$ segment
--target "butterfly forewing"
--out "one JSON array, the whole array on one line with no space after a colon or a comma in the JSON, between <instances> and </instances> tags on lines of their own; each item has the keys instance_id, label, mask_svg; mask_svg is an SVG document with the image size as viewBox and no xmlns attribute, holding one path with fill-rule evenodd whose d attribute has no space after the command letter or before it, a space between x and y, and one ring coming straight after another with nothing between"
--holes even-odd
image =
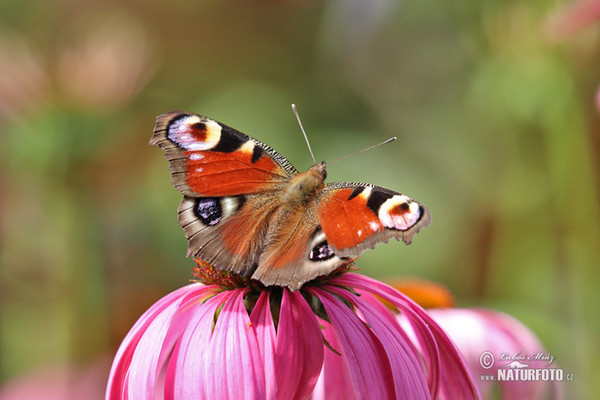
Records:
<instances>
[{"instance_id":1,"label":"butterfly forewing","mask_svg":"<svg viewBox=\"0 0 600 400\"><path fill-rule=\"evenodd\" d=\"M401 240L407 244L411 243L413 236L430 223L430 214L423 205L407 196L384 188L367 184L355 183L335 183L326 186L324 192L325 199L319 209L319 216L322 228L333 251L340 256L357 256L365 250L372 247L381 242L386 242L391 238Z\"/></svg>"},{"instance_id":2,"label":"butterfly forewing","mask_svg":"<svg viewBox=\"0 0 600 400\"><path fill-rule=\"evenodd\" d=\"M163 149L170 164L173 185L186 196L227 196L262 192L277 189L278 184L286 182L289 177L298 173L290 163L268 146L230 127L200 115L173 112L158 116L151 144L156 144Z\"/></svg>"}]
</instances>

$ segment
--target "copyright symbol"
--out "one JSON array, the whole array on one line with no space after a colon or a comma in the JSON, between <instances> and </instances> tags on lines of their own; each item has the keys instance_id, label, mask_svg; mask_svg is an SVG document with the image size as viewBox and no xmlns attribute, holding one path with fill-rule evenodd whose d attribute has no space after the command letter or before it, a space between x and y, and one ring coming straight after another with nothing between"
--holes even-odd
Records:
<instances>
[{"instance_id":1,"label":"copyright symbol","mask_svg":"<svg viewBox=\"0 0 600 400\"><path fill-rule=\"evenodd\" d=\"M486 369L486 370L491 368L494 364L495 360L493 354L488 351L484 351L480 356L480 364L482 368Z\"/></svg>"}]
</instances>

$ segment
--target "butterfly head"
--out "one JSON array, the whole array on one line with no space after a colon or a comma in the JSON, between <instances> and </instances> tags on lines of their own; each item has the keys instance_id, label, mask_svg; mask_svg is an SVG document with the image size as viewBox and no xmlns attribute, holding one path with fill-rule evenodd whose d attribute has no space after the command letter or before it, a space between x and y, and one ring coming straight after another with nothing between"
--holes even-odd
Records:
<instances>
[{"instance_id":1,"label":"butterfly head","mask_svg":"<svg viewBox=\"0 0 600 400\"><path fill-rule=\"evenodd\" d=\"M304 204L316 198L323 188L327 174L325 161L314 165L307 171L294 176L290 178L290 183L286 190L285 201L292 203Z\"/></svg>"},{"instance_id":2,"label":"butterfly head","mask_svg":"<svg viewBox=\"0 0 600 400\"><path fill-rule=\"evenodd\" d=\"M323 162L317 163L310 168L308 172L314 171L311 173L318 177L319 175L321 178L322 182L326 179L327 175L326 168L327 164L325 161L321 161Z\"/></svg>"}]
</instances>

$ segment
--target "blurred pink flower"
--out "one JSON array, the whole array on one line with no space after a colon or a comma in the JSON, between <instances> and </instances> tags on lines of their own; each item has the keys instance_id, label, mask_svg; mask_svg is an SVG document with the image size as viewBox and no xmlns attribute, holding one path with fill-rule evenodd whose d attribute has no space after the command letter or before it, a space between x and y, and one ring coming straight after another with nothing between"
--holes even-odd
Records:
<instances>
[{"instance_id":1,"label":"blurred pink flower","mask_svg":"<svg viewBox=\"0 0 600 400\"><path fill-rule=\"evenodd\" d=\"M100 24L91 22L81 27L73 36L73 41L65 46L58 56L57 76L59 85L66 97L76 104L91 107L121 107L133 98L145 85L152 74L151 62L153 50L151 39L145 29L132 18L121 15L112 15L101 20Z\"/></svg>"},{"instance_id":2,"label":"blurred pink flower","mask_svg":"<svg viewBox=\"0 0 600 400\"><path fill-rule=\"evenodd\" d=\"M62 104L65 100L72 105L84 108L93 109L119 108L131 101L144 87L153 74L154 70L153 60L154 48L151 36L147 30L133 18L127 15L111 14L88 16L66 26L71 33L67 42L57 44L58 50L52 54L52 58L46 61L37 47L29 43L22 35L0 32L0 118L18 120L25 114L53 103Z\"/></svg>"},{"instance_id":3,"label":"blurred pink flower","mask_svg":"<svg viewBox=\"0 0 600 400\"><path fill-rule=\"evenodd\" d=\"M101 398L105 385L107 372L110 366L110 359L103 357L89 365L81 366L59 364L46 367L25 373L2 383L0 390L0 400L70 400L93 399Z\"/></svg>"},{"instance_id":4,"label":"blurred pink flower","mask_svg":"<svg viewBox=\"0 0 600 400\"><path fill-rule=\"evenodd\" d=\"M124 340L115 357L107 386L106 399L287 399L359 398L390 399L398 398L427 399L445 395L449 398L478 398L477 389L460 354L447 335L423 309L403 294L384 284L360 275L346 273L319 286L307 286L295 292L279 288L264 288L259 294L246 287L226 289L217 285L191 284L173 292L157 302L139 319ZM388 308L376 296L381 297L397 308L415 333L419 351Z\"/></svg>"},{"instance_id":5,"label":"blurred pink flower","mask_svg":"<svg viewBox=\"0 0 600 400\"><path fill-rule=\"evenodd\" d=\"M463 309L453 308L454 300L450 292L444 287L436 283L420 279L401 279L392 281L392 286L406 294L426 308L428 313L447 333L464 356L474 378L477 382L483 399L498 399L497 392L501 393L501 399L541 399L551 392L555 398L563 398L563 388L559 382L545 382L541 379L528 381L506 381L486 380L489 376L498 377L498 369L513 367L512 361L516 361L532 369L557 369L554 356L547 352L535 334L518 320L501 312L480 308ZM397 320L413 338L412 328L407 325L405 315L399 314ZM413 340L419 346L418 338ZM454 398L452 396L442 398Z\"/></svg>"},{"instance_id":6,"label":"blurred pink flower","mask_svg":"<svg viewBox=\"0 0 600 400\"><path fill-rule=\"evenodd\" d=\"M600 19L600 0L580 0L567 3L551 14L546 23L546 28L551 39L557 40L562 39L584 28Z\"/></svg>"},{"instance_id":7,"label":"blurred pink flower","mask_svg":"<svg viewBox=\"0 0 600 400\"><path fill-rule=\"evenodd\" d=\"M47 96L50 84L46 68L41 59L22 37L1 33L0 38L0 118L15 119L21 114L28 112L36 107Z\"/></svg>"},{"instance_id":8,"label":"blurred pink flower","mask_svg":"<svg viewBox=\"0 0 600 400\"><path fill-rule=\"evenodd\" d=\"M483 376L497 376L498 369L510 367L511 362L516 361L532 369L557 368L554 356L548 353L534 333L516 319L504 313L486 309L466 309L445 308L441 309L429 309L428 312L437 323L441 325L463 354L477 382L483 399L494 398L494 389L499 389L501 394L500 399L528 399L532 400L546 398L550 388L555 398L562 398L562 388L558 383L546 382L542 380L522 381L504 381L500 382L479 379Z\"/></svg>"}]
</instances>

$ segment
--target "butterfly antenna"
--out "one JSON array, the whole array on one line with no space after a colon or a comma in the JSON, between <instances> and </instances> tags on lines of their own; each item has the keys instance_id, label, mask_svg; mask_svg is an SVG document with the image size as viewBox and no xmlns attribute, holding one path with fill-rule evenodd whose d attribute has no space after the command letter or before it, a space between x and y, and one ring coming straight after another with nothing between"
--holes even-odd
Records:
<instances>
[{"instance_id":1,"label":"butterfly antenna","mask_svg":"<svg viewBox=\"0 0 600 400\"><path fill-rule=\"evenodd\" d=\"M304 129L295 104L292 104L291 106L299 124L302 132L306 141L308 148L314 163L316 164L316 160L314 156L313 152L311 148L310 143Z\"/></svg>"},{"instance_id":2,"label":"butterfly antenna","mask_svg":"<svg viewBox=\"0 0 600 400\"><path fill-rule=\"evenodd\" d=\"M342 157L330 163L327 163L326 166L329 166L342 160L355 155L385 144L387 144L397 139L397 137L392 137L380 143L379 143L363 149L352 153Z\"/></svg>"}]
</instances>

